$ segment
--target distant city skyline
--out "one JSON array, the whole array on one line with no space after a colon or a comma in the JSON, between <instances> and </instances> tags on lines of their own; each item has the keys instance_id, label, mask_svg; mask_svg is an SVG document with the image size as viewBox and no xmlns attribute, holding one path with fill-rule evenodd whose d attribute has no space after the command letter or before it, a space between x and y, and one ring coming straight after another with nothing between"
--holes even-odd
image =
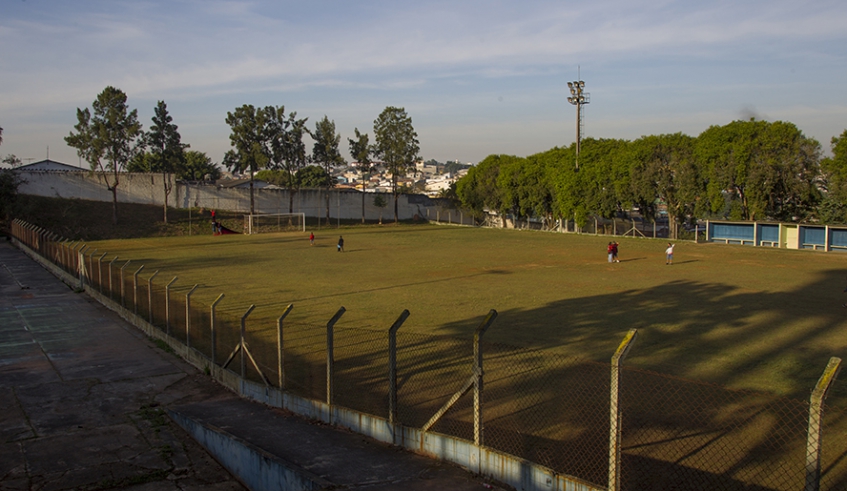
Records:
<instances>
[{"instance_id":1,"label":"distant city skyline","mask_svg":"<svg viewBox=\"0 0 847 491\"><path fill-rule=\"evenodd\" d=\"M477 162L491 154L529 155L574 143L576 108L568 103L568 81L583 79L592 102L584 108L584 137L635 139L643 135L683 132L695 137L710 126L751 118L792 122L829 152L831 138L847 130L847 4L839 1L702 1L499 2L391 1L329 2L187 0L109 1L11 0L0 4L0 123L4 130L0 154L38 161L47 158L78 166L76 151L63 142L76 123L76 109L88 107L108 84L123 89L146 131L157 100L165 101L184 142L219 162L230 147L226 113L242 105L280 105L309 119L310 130L325 115L336 122L342 155L350 161L347 140L356 128L373 136L373 121L386 106L404 107L414 122L423 160Z\"/></svg>"}]
</instances>

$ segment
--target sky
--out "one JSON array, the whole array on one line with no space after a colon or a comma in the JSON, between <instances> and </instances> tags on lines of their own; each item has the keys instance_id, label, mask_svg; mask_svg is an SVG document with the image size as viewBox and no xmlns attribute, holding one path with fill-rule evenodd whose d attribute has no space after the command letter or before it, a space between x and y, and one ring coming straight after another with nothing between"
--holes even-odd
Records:
<instances>
[{"instance_id":1,"label":"sky","mask_svg":"<svg viewBox=\"0 0 847 491\"><path fill-rule=\"evenodd\" d=\"M807 136L817 139L827 155L831 138L847 130L847 1L711 0L480 1L324 0L301 1L145 0L0 0L0 126L4 129L0 155L13 154L27 162L49 159L88 167L64 141L77 122L76 109L89 107L107 85L122 89L147 130L157 101L164 100L184 142L219 162L230 147L226 114L243 104L282 106L308 119L310 129L325 116L334 121L341 136L341 154L350 161L348 142L356 128L373 136L373 122L386 106L404 107L418 134L421 158L476 163L491 154L530 155L575 142L577 109L568 103L568 81L583 80L591 102L583 107L583 137L636 139L642 136L682 132L695 137L709 127L749 118L792 122Z\"/></svg>"}]
</instances>

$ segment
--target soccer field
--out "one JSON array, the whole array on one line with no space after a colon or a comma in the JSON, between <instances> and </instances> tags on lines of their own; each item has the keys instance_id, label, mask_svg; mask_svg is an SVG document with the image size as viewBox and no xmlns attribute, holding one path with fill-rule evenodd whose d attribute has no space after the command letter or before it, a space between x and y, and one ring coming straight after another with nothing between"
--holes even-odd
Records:
<instances>
[{"instance_id":1,"label":"soccer field","mask_svg":"<svg viewBox=\"0 0 847 491\"><path fill-rule=\"evenodd\" d=\"M307 233L177 237L93 242L89 245L123 262L131 258L133 271L144 264L141 280L160 269L155 283L165 284L176 276L176 294L200 284L191 302L210 304L220 293L226 294L218 309L240 317L252 303L257 307L250 317L250 329L272 328L287 304L295 304L288 321L323 326L342 305L347 311L336 326L387 330L404 308L412 313L402 330L468 337L490 308L501 314L486 335L487 341L549 350L607 362L628 329L639 328L639 337L626 364L713 383L806 398L830 357L845 354L847 319L845 284L847 255L683 242L676 245L674 266L665 266L665 241L620 237L620 263L607 263L605 250L610 237L424 225L314 230L317 244L310 246ZM339 234L345 237L345 252L335 251Z\"/></svg>"}]
</instances>

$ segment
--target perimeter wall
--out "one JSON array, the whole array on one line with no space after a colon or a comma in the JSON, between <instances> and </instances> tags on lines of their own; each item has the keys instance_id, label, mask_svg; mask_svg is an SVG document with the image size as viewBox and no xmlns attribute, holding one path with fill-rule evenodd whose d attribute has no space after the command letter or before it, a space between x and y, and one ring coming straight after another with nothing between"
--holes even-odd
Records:
<instances>
[{"instance_id":1,"label":"perimeter wall","mask_svg":"<svg viewBox=\"0 0 847 491\"><path fill-rule=\"evenodd\" d=\"M331 219L354 220L362 218L362 193L354 190L329 190L329 201L325 189L306 189L294 192L291 198L288 190L271 187L262 188L256 187L254 191L254 209L256 213L304 213L309 217L327 217L327 204ZM22 183L19 189L20 194L101 201L112 201L112 195L99 174L88 172L43 171L18 171ZM197 184L174 181L173 176L168 176L172 189L168 196L168 205L175 208L194 208L217 209L248 213L250 209L250 188L226 188L208 184ZM398 198L398 219L405 220L422 219L448 221L455 223L473 224L471 217L453 208L447 200L432 199L427 196L400 194ZM164 176L160 174L136 173L120 173L117 196L118 202L158 205L165 203ZM378 193L364 193L364 212L366 220L394 219L394 198L392 194ZM374 205L374 198L381 194L387 206L381 208Z\"/></svg>"}]
</instances>

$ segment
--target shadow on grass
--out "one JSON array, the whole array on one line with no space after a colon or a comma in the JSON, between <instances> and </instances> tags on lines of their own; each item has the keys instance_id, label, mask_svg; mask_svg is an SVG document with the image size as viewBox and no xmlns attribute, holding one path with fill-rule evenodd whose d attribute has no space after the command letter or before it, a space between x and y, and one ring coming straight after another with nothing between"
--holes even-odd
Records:
<instances>
[{"instance_id":1,"label":"shadow on grass","mask_svg":"<svg viewBox=\"0 0 847 491\"><path fill-rule=\"evenodd\" d=\"M804 479L805 431L808 414L807 402L751 391L741 391L636 369L624 369L621 378L621 406L623 421L622 489L655 490L788 490L801 488ZM537 351L483 343L485 378L483 403L484 445L602 486L605 482L608 467L609 365ZM420 427L472 376L472 347L469 340L413 334L398 337L399 420L410 427ZM336 404L383 416L387 413L386 332L340 329L336 331ZM846 483L844 461L846 446L844 412L833 409L825 425L824 489L839 489ZM431 430L473 441L472 394L466 394L433 426Z\"/></svg>"},{"instance_id":2,"label":"shadow on grass","mask_svg":"<svg viewBox=\"0 0 847 491\"><path fill-rule=\"evenodd\" d=\"M836 355L825 340L843 328L844 315L832 286L843 278L844 270L824 272L801 292L752 292L717 283L676 280L649 289L557 301L537 309L503 312L486 336L491 341L514 338L517 332L529 345L552 352L550 342L570 353L596 360L608 360L628 328L638 328L640 336L628 357L622 396L624 419L624 473L631 489L795 489L803 485L808 395L830 357ZM847 391L842 384L831 391L825 433L824 489L840 489L847 485L847 410ZM552 361L539 363L535 374L527 382L535 399L555 399L573 392L579 381L562 373L553 381L545 375L557 372ZM551 421L548 428L529 430L530 435L562 434L557 440L564 446L577 418L555 432L552 428L570 418L576 396L561 400L558 423ZM760 386L757 377L764 375L782 381L775 394L728 389L723 386ZM469 327L482 317L444 325L454 336L469 336ZM521 414L515 406L523 392L512 387L510 400L503 398L504 414ZM642 368L710 380L718 386L647 371ZM600 484L597 473L583 474L558 466L554 468ZM603 398L605 391L580 388L578 397ZM607 414L608 404L596 398L592 404L597 412ZM741 351L740 356L721 356L729 351ZM564 455L573 456L575 450L563 451ZM694 479L698 484L679 484Z\"/></svg>"},{"instance_id":3,"label":"shadow on grass","mask_svg":"<svg viewBox=\"0 0 847 491\"><path fill-rule=\"evenodd\" d=\"M708 368L716 353L761 336L768 337L767 347L729 367L715 367L711 377L723 384L735 383L748 371L820 334L841 325L841 315L821 314L815 326L789 336L778 330L808 316L808 296L792 292L769 293L732 290L721 284L676 280L642 291L558 301L528 312L504 312L486 336L493 340L498 330L521 330L530 336L546 322L564 320L565 328L559 331L559 344L577 346L579 357L543 350L522 349L488 342L483 345L485 376L483 399L484 444L601 486L606 484L610 373L609 363L587 360L586 356L607 360L626 328L639 325L642 335L621 374L622 450L623 489L799 490L804 477L805 432L809 406L804 398L788 399L772 394L732 389L641 369L658 357L657 364L679 374ZM453 337L400 333L398 338L399 418L403 424L420 428L472 375L472 351L466 323L450 325ZM386 417L387 413L387 336L385 332L338 328L335 342L335 404ZM323 326L291 325L285 332L286 389L307 397L322 400L326 393L326 331ZM843 489L847 482L847 412L830 406L824 422L824 489ZM249 325L248 342L263 372L276 382L274 327ZM467 393L431 430L473 440L472 397ZM823 348L795 353L803 361L786 374L798 386L818 376L829 354ZM220 364L238 343L239 317L220 313L216 361ZM185 305L179 297L172 299L171 334L185 341ZM844 275L842 271L829 271L806 289L822 290ZM163 292L159 285L153 293L153 315L162 320ZM192 335L192 345L205 352L207 336L201 330ZM841 310L824 295L812 310ZM756 321L752 318L762 312L775 313L768 321ZM663 332L660 327L675 321L679 332ZM609 346L588 349L584 340ZM248 365L247 376L256 380L257 374ZM205 312L209 308L196 303L192 308ZM496 269L479 275L504 273ZM727 319L737 319L742 330ZM435 283L456 278L420 282Z\"/></svg>"}]
</instances>

